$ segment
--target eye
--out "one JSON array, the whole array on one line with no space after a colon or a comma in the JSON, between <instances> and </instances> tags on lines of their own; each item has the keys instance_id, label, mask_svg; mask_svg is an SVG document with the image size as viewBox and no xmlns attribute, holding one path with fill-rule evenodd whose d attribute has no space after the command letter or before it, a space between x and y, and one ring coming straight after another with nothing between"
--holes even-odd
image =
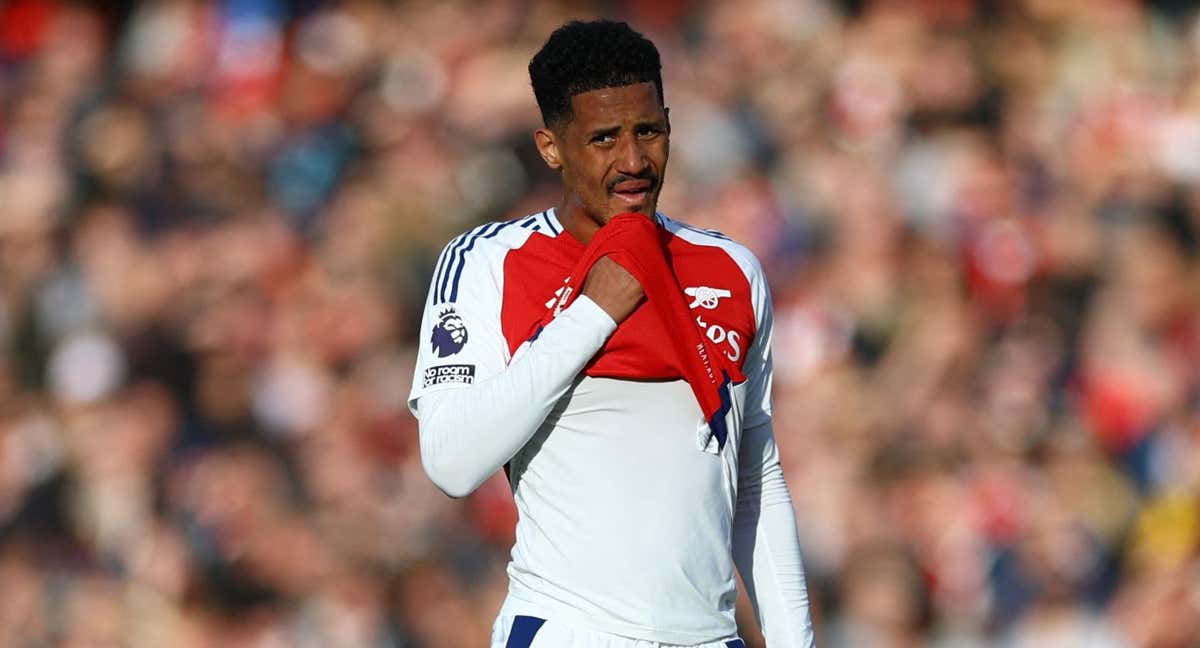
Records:
<instances>
[{"instance_id":1,"label":"eye","mask_svg":"<svg viewBox=\"0 0 1200 648\"><path fill-rule=\"evenodd\" d=\"M638 126L636 130L636 136L643 138L650 138L656 136L663 131L660 127L649 125Z\"/></svg>"},{"instance_id":2,"label":"eye","mask_svg":"<svg viewBox=\"0 0 1200 648\"><path fill-rule=\"evenodd\" d=\"M610 144L616 141L616 136L610 133L604 133L602 134L597 134L591 138L590 143L597 144Z\"/></svg>"}]
</instances>

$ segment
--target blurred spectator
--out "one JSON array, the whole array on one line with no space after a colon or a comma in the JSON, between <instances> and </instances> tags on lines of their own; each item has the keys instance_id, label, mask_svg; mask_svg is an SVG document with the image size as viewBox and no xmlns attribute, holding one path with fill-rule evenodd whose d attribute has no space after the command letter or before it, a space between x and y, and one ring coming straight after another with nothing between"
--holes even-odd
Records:
<instances>
[{"instance_id":1,"label":"blurred spectator","mask_svg":"<svg viewBox=\"0 0 1200 648\"><path fill-rule=\"evenodd\" d=\"M1197 648L1200 624L1200 13L1192 2L1018 0L565 2L195 1L104 3L15 0L0 6L0 595L0 646L373 646L447 648L484 645L504 591L514 512L502 476L465 501L447 500L423 476L407 404L420 306L440 245L472 224L535 212L555 200L556 183L530 144L537 116L525 69L529 57L562 20L606 14L634 21L662 50L675 151L663 211L746 242L769 269L776 301L776 431L798 512L821 646Z\"/></svg>"}]
</instances>

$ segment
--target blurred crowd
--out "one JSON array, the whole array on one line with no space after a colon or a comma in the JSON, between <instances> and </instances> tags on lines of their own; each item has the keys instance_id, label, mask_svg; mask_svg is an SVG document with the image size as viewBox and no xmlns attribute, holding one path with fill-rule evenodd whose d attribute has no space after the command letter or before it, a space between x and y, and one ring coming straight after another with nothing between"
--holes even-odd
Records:
<instances>
[{"instance_id":1,"label":"blurred crowd","mask_svg":"<svg viewBox=\"0 0 1200 648\"><path fill-rule=\"evenodd\" d=\"M0 5L0 647L156 646L465 648L484 645L507 583L504 571L516 514L502 476L462 501L445 497L425 478L416 448L416 423L406 406L426 285L442 244L471 225L539 211L558 201L557 179L538 159L529 132L540 124L525 65L551 31L569 17L626 18L661 48L674 145L660 210L743 241L763 259L775 294L775 428L800 527L820 646L873 648L1197 648L1200 638L1200 22L1191 2L1116 0L808 0L559 2L192 0L91 3L15 0ZM751 648L763 646L743 600L739 615Z\"/></svg>"}]
</instances>

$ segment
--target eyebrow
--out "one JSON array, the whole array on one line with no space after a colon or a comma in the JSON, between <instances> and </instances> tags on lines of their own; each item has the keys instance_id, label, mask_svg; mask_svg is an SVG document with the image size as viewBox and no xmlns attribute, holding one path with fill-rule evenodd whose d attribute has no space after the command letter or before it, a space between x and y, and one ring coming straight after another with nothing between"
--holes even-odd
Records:
<instances>
[{"instance_id":1,"label":"eyebrow","mask_svg":"<svg viewBox=\"0 0 1200 648\"><path fill-rule=\"evenodd\" d=\"M623 127L620 125L598 128L588 133L587 136L589 139L606 135L617 135ZM632 125L634 129L646 127L652 127L661 129L665 127L665 119L650 119L638 121Z\"/></svg>"},{"instance_id":2,"label":"eyebrow","mask_svg":"<svg viewBox=\"0 0 1200 648\"><path fill-rule=\"evenodd\" d=\"M620 132L621 126L617 126L605 127L594 130L588 133L588 138L591 139L602 136L609 135L615 135Z\"/></svg>"}]
</instances>

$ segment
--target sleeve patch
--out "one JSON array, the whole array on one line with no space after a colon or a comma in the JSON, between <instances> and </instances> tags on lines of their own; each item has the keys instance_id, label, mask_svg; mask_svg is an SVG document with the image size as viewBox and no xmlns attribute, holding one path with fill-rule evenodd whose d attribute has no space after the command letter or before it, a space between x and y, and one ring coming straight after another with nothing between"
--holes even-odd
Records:
<instances>
[{"instance_id":1,"label":"sleeve patch","mask_svg":"<svg viewBox=\"0 0 1200 648\"><path fill-rule=\"evenodd\" d=\"M430 367L425 370L423 380L423 388L446 384L461 384L468 385L473 384L475 376L475 365L463 364L456 364L452 365L442 365Z\"/></svg>"},{"instance_id":2,"label":"sleeve patch","mask_svg":"<svg viewBox=\"0 0 1200 648\"><path fill-rule=\"evenodd\" d=\"M464 347L468 340L468 331L464 320L456 311L453 306L447 306L440 309L437 315L438 319L433 328L430 341L432 350L438 358L443 358L458 353Z\"/></svg>"}]
</instances>

